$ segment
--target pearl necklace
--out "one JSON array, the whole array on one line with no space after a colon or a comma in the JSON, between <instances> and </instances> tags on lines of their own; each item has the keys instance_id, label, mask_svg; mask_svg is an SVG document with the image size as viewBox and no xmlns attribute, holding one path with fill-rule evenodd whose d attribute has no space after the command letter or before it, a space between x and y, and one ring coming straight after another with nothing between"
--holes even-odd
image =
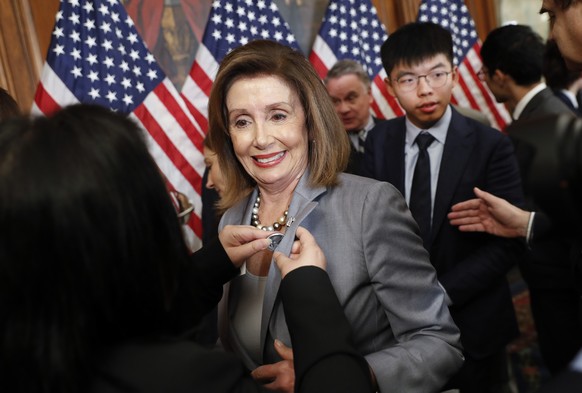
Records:
<instances>
[{"instance_id":1,"label":"pearl necklace","mask_svg":"<svg viewBox=\"0 0 582 393\"><path fill-rule=\"evenodd\" d=\"M260 200L260 193L258 193L257 197L254 204L252 211L252 224L259 229L267 231L279 230L287 223L288 211L287 209L280 218L270 226L266 226L261 224L258 214L259 214Z\"/></svg>"}]
</instances>

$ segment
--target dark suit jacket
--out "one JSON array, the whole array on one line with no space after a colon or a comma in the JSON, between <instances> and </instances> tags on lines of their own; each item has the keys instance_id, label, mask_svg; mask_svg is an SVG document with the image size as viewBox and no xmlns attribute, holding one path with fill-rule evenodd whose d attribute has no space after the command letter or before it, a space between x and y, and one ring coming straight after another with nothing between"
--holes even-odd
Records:
<instances>
[{"instance_id":1,"label":"dark suit jacket","mask_svg":"<svg viewBox=\"0 0 582 393\"><path fill-rule=\"evenodd\" d=\"M464 233L449 224L446 216L453 204L475 197L472 188L477 186L518 205L522 205L523 199L518 169L510 140L500 132L461 115L453 109L442 158L434 205L432 233L427 245L432 263L435 267L440 281L452 300L451 313L461 332L461 340L466 352L477 359L501 350L518 332L512 301L505 275L515 263L516 258L523 250L523 244L517 240L504 239L482 233ZM368 134L364 163L362 170L363 175L390 182L404 194L404 149L406 128L404 116L388 121Z\"/></svg>"},{"instance_id":2,"label":"dark suit jacket","mask_svg":"<svg viewBox=\"0 0 582 393\"><path fill-rule=\"evenodd\" d=\"M296 392L371 392L370 372L365 360L355 349L351 340L351 331L327 274L321 269L313 267L303 267L288 274L282 282L280 292L292 334L296 379ZM147 338L134 340L107 351L97 363L97 370L91 391L95 393L148 392L190 393L195 392L260 392L267 391L252 379L241 361L232 354L220 351L207 350L189 341ZM201 261L205 266L208 262L220 266L218 270L228 274L211 283L218 288L234 269L228 260L224 260L224 252L216 247L213 259Z\"/></svg>"},{"instance_id":3,"label":"dark suit jacket","mask_svg":"<svg viewBox=\"0 0 582 393\"><path fill-rule=\"evenodd\" d=\"M520 116L520 119L526 119L543 116L545 115L558 114L570 111L570 108L556 96L550 88L545 88L533 97L523 110Z\"/></svg>"},{"instance_id":4,"label":"dark suit jacket","mask_svg":"<svg viewBox=\"0 0 582 393\"><path fill-rule=\"evenodd\" d=\"M359 153L352 143L350 138L350 154L347 169L343 172L358 175L360 175L360 169L362 165L364 153ZM373 117L373 119L375 126L386 121L384 120Z\"/></svg>"},{"instance_id":5,"label":"dark suit jacket","mask_svg":"<svg viewBox=\"0 0 582 393\"><path fill-rule=\"evenodd\" d=\"M574 289L576 285L572 272L571 255L573 241L570 227L554 220L558 219L549 213L546 217L546 228L543 238L538 238L520 260L520 269L530 288L567 288ZM570 108L556 96L551 89L545 88L533 97L524 109L518 120L514 121L507 129L508 134L514 144L515 151L521 175L524 180L537 175L531 172L531 166L536 154L536 147L512 137L514 131L520 133L522 128L531 126L538 118L542 119L549 115L554 115L571 112ZM526 209L543 213L532 192L527 186L528 182L524 181L524 193L526 197ZM560 200L560 195L555 195L555 203L560 204L567 201ZM556 130L548 128L547 133L553 134Z\"/></svg>"}]
</instances>

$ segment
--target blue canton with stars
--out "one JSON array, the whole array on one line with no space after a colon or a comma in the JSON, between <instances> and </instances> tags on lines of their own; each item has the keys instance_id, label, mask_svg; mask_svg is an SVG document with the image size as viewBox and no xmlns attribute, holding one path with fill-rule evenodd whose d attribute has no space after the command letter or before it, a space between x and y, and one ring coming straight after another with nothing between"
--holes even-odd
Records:
<instances>
[{"instance_id":1,"label":"blue canton with stars","mask_svg":"<svg viewBox=\"0 0 582 393\"><path fill-rule=\"evenodd\" d=\"M147 49L124 8L117 0L106 0L83 1L81 5L79 0L61 0L61 6L56 18L56 23L47 57L47 62L80 102L98 104L125 113L129 113L142 103L145 98L165 77L152 55Z\"/></svg>"},{"instance_id":2,"label":"blue canton with stars","mask_svg":"<svg viewBox=\"0 0 582 393\"><path fill-rule=\"evenodd\" d=\"M332 0L323 19L320 35L339 59L353 59L362 64L372 80L379 73L382 68L380 49L383 43L388 37L384 27L379 20L375 9L369 0Z\"/></svg>"},{"instance_id":3,"label":"blue canton with stars","mask_svg":"<svg viewBox=\"0 0 582 393\"><path fill-rule=\"evenodd\" d=\"M478 36L476 32L474 22L468 11L467 7L462 0L424 0L420 7L418 17L418 21L436 23L449 30L452 34L454 46L455 65L459 65L478 40Z\"/></svg>"},{"instance_id":4,"label":"blue canton with stars","mask_svg":"<svg viewBox=\"0 0 582 393\"><path fill-rule=\"evenodd\" d=\"M231 0L223 1L215 0L212 5L211 13L205 30L203 43L214 56L217 62L221 62L225 55L233 49L254 40L261 39L266 39L278 42L300 51L299 47L288 25L281 16L276 5L269 0Z\"/></svg>"}]
</instances>

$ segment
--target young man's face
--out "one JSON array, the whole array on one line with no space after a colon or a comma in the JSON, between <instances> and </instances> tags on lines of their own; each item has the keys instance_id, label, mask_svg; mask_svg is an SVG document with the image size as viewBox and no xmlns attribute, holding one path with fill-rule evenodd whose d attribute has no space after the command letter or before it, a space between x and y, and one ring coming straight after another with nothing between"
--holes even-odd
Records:
<instances>
[{"instance_id":1,"label":"young man's face","mask_svg":"<svg viewBox=\"0 0 582 393\"><path fill-rule=\"evenodd\" d=\"M582 71L582 1L578 0L565 9L551 0L543 0L540 13L547 13L550 21L550 27L549 38L553 38L556 42L568 68L577 71Z\"/></svg>"},{"instance_id":2,"label":"young man's face","mask_svg":"<svg viewBox=\"0 0 582 393\"><path fill-rule=\"evenodd\" d=\"M397 98L400 104L406 112L407 117L413 124L422 129L428 129L441 118L450 102L453 89L456 85L458 78L457 70L450 62L444 54L439 54L417 65L407 65L399 64L395 66L385 81L388 91ZM420 76L417 85L413 88L409 85L415 85L414 80ZM427 80L426 75L434 82Z\"/></svg>"}]
</instances>

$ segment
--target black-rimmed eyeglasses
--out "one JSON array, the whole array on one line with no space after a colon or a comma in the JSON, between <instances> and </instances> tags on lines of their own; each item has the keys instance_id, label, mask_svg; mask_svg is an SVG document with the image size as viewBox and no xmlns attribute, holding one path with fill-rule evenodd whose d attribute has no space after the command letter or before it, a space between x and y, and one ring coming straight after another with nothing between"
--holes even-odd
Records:
<instances>
[{"instance_id":1,"label":"black-rimmed eyeglasses","mask_svg":"<svg viewBox=\"0 0 582 393\"><path fill-rule=\"evenodd\" d=\"M453 72L451 71L448 72L439 70L435 70L425 75L404 75L396 79L395 81L399 88L404 92L411 91L417 88L420 78L425 78L428 85L432 88L438 88L444 86L448 80L448 76Z\"/></svg>"}]
</instances>

